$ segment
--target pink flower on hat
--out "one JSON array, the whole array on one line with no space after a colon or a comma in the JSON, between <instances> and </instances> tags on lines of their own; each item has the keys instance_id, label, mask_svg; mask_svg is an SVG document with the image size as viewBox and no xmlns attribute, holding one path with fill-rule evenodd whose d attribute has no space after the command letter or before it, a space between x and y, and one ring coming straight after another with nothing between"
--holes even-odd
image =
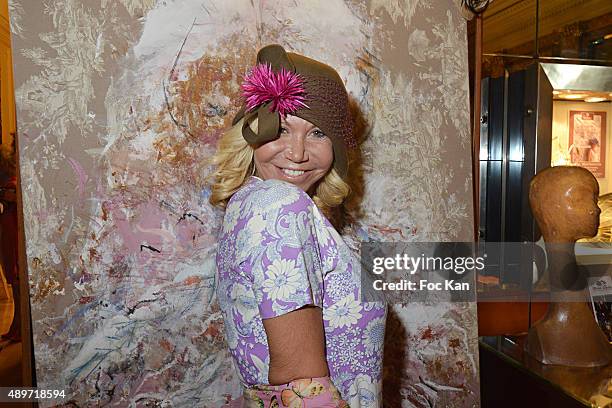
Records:
<instances>
[{"instance_id":1,"label":"pink flower on hat","mask_svg":"<svg viewBox=\"0 0 612 408\"><path fill-rule=\"evenodd\" d=\"M248 112L252 111L261 105L270 102L270 112L278 111L285 118L287 114L296 112L301 107L309 108L304 102L305 90L303 86L303 80L301 76L297 74L282 68L276 73L269 64L257 64L245 77L242 86L242 94L246 101L246 108Z\"/></svg>"}]
</instances>

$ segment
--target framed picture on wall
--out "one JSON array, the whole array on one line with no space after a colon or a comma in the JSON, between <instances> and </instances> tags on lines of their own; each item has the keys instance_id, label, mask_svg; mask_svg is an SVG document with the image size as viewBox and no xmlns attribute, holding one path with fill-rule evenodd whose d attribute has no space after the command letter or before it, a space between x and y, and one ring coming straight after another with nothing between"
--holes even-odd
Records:
<instances>
[{"instance_id":1,"label":"framed picture on wall","mask_svg":"<svg viewBox=\"0 0 612 408\"><path fill-rule=\"evenodd\" d=\"M571 110L569 113L569 154L571 164L583 167L587 169L593 173L595 177L600 178L605 177L606 125L606 112L602 111L577 111Z\"/></svg>"}]
</instances>

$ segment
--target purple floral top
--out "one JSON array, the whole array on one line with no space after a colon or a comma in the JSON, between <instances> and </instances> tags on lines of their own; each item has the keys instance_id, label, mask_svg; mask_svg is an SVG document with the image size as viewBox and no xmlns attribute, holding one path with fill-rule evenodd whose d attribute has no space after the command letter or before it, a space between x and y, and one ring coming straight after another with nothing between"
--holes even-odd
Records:
<instances>
[{"instance_id":1,"label":"purple floral top","mask_svg":"<svg viewBox=\"0 0 612 408\"><path fill-rule=\"evenodd\" d=\"M216 258L218 273L217 293L224 316L227 341L244 387L268 383L269 355L267 339L262 320L282 315L306 305L312 304L323 308L323 320L326 339L326 356L332 380L351 407L381 407L381 371L385 325L386 307L379 303L361 303L360 298L360 272L358 259L307 194L292 184L277 180L262 180L252 176L245 185L232 196L226 210Z\"/></svg>"}]
</instances>

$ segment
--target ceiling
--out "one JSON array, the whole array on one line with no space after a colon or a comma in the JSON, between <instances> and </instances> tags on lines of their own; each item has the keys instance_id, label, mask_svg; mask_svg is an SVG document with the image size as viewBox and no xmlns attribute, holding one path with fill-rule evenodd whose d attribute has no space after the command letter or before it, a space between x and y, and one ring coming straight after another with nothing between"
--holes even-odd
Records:
<instances>
[{"instance_id":1,"label":"ceiling","mask_svg":"<svg viewBox=\"0 0 612 408\"><path fill-rule=\"evenodd\" d=\"M488 53L501 52L519 47L535 52L534 44L536 25L536 0L493 0L483 15L483 52ZM539 33L540 37L548 36L552 34L561 36L562 31L571 31L571 24L588 21L604 16L598 19L599 24L606 32L609 19L609 33L612 33L612 0L540 0ZM605 18L607 14L611 18Z\"/></svg>"}]
</instances>

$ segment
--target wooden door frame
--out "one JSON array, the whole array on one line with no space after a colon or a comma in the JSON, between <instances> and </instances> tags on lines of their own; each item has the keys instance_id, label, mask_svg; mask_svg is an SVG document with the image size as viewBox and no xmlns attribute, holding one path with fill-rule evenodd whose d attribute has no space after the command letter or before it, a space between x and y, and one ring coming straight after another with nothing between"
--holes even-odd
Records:
<instances>
[{"instance_id":1,"label":"wooden door frame","mask_svg":"<svg viewBox=\"0 0 612 408\"><path fill-rule=\"evenodd\" d=\"M19 152L19 142L16 127L16 116L12 59L10 25L8 10L8 0L0 0L0 95L1 99L0 118L2 125L1 142L11 145L14 141L16 154L17 196L17 237L20 304L15 306L20 308L21 328L22 362L21 360L22 373L21 386L28 387L35 387L31 318L29 290L29 279L27 269L27 263L24 224ZM24 406L32 406L31 403Z\"/></svg>"}]
</instances>

